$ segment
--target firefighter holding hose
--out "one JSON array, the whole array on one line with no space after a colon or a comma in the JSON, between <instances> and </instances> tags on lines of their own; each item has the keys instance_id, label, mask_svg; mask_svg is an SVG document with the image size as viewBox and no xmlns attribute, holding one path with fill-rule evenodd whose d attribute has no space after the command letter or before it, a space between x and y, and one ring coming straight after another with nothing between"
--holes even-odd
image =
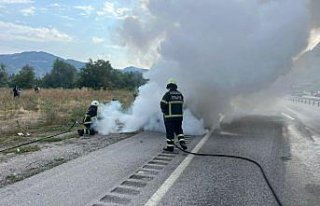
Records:
<instances>
[{"instance_id":1,"label":"firefighter holding hose","mask_svg":"<svg viewBox=\"0 0 320 206\"><path fill-rule=\"evenodd\" d=\"M95 120L96 122L97 118L97 115L99 103L99 102L95 100L91 102L91 104L86 113L83 120L83 124L85 127L84 129L80 129L79 128L78 133L80 137L84 136L84 134L92 135L96 134L96 132L92 126Z\"/></svg>"},{"instance_id":2,"label":"firefighter holding hose","mask_svg":"<svg viewBox=\"0 0 320 206\"><path fill-rule=\"evenodd\" d=\"M182 149L186 150L187 148L184 138L183 129L182 131L183 111L184 96L177 90L177 84L175 79L171 78L170 78L167 83L167 87L166 87L169 91L165 93L160 103L160 105L163 115L165 127L166 131L167 145L163 150L171 152L173 152L174 148L174 139L175 135L176 135L182 148Z\"/></svg>"}]
</instances>

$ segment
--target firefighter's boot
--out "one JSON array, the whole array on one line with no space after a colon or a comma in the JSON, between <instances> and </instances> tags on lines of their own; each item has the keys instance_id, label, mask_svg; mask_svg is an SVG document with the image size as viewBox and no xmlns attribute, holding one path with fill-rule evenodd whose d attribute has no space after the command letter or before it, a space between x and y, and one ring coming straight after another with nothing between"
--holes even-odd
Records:
<instances>
[{"instance_id":1,"label":"firefighter's boot","mask_svg":"<svg viewBox=\"0 0 320 206\"><path fill-rule=\"evenodd\" d=\"M163 149L164 151L173 152L174 150L174 140L172 139L168 139L167 137L167 146L164 148Z\"/></svg>"},{"instance_id":2,"label":"firefighter's boot","mask_svg":"<svg viewBox=\"0 0 320 206\"><path fill-rule=\"evenodd\" d=\"M95 135L97 133L94 129L90 129L89 132L90 135Z\"/></svg>"},{"instance_id":3,"label":"firefighter's boot","mask_svg":"<svg viewBox=\"0 0 320 206\"><path fill-rule=\"evenodd\" d=\"M188 149L186 145L185 141L181 141L179 142L181 147L182 147L183 150L187 150Z\"/></svg>"},{"instance_id":4,"label":"firefighter's boot","mask_svg":"<svg viewBox=\"0 0 320 206\"><path fill-rule=\"evenodd\" d=\"M84 134L84 130L83 129L79 129L78 132L78 134L81 138Z\"/></svg>"},{"instance_id":5,"label":"firefighter's boot","mask_svg":"<svg viewBox=\"0 0 320 206\"><path fill-rule=\"evenodd\" d=\"M169 152L173 152L174 151L174 147L172 146L166 146L168 147L164 147L163 150Z\"/></svg>"}]
</instances>

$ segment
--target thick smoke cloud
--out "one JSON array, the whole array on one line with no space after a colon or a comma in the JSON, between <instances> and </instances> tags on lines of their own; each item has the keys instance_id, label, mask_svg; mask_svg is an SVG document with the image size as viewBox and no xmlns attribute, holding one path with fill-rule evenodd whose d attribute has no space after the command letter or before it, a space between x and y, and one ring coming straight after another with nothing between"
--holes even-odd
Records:
<instances>
[{"instance_id":1,"label":"thick smoke cloud","mask_svg":"<svg viewBox=\"0 0 320 206\"><path fill-rule=\"evenodd\" d=\"M319 13L320 7L320 1L318 0L311 0L309 5L311 6L309 8L311 12L311 18L312 16L311 22L311 26L314 28L319 28L320 26L320 11Z\"/></svg>"},{"instance_id":2,"label":"thick smoke cloud","mask_svg":"<svg viewBox=\"0 0 320 206\"><path fill-rule=\"evenodd\" d=\"M186 106L190 111L190 117L184 121L185 126L189 122L198 119L204 119L204 126L209 127L217 123L220 113L225 113L232 110L230 102L240 96L257 92L274 82L278 77L287 73L292 65L292 59L296 56L306 47L311 26L310 2L306 0L293 1L289 0L264 0L228 0L204 0L200 1L188 0L177 1L149 0L147 5L148 17L132 19L127 19L121 32L124 39L131 48L145 52L149 49L156 49L159 55L158 60L146 75L151 82L142 88L140 96L134 104L131 113L123 121L126 126L133 128L160 128L161 122L161 115L159 107L159 103L165 87L166 79L172 77L177 79L179 89L183 92L186 99ZM203 122L198 121L197 127Z\"/></svg>"},{"instance_id":3,"label":"thick smoke cloud","mask_svg":"<svg viewBox=\"0 0 320 206\"><path fill-rule=\"evenodd\" d=\"M111 133L136 131L140 129L148 130L153 131L164 131L164 125L162 115L159 108L160 102L162 95L165 91L164 89L159 87L156 83L152 82L139 88L139 95L133 104L129 111L123 111L121 105L118 101L113 101L108 104L99 106L99 113L102 118L95 126L98 131L102 134L107 134ZM203 128L203 121L195 118L193 114L187 109L184 114L185 123L183 126L185 134L193 134L195 135L202 134L206 131Z\"/></svg>"}]
</instances>

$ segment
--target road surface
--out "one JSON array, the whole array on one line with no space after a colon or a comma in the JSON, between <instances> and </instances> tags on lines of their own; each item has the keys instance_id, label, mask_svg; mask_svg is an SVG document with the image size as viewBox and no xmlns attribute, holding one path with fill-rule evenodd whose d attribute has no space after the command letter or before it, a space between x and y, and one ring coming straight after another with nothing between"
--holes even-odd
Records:
<instances>
[{"instance_id":1,"label":"road surface","mask_svg":"<svg viewBox=\"0 0 320 206\"><path fill-rule=\"evenodd\" d=\"M172 154L162 152L162 148L165 144L164 134L151 132L144 132L109 146L24 180L0 189L0 205L6 206L43 205L91 205L208 205L278 205L257 166L249 162L237 159L195 156L186 154L177 150ZM320 117L310 115L316 113L309 108L310 114L300 108L306 105L296 105L286 101L279 106L279 110L268 116L253 115L241 118L205 136L188 138L189 149L199 153L237 155L257 160L263 167L267 176L280 199L283 205L319 205L320 201L319 159L318 140L320 127L312 121Z\"/></svg>"}]
</instances>

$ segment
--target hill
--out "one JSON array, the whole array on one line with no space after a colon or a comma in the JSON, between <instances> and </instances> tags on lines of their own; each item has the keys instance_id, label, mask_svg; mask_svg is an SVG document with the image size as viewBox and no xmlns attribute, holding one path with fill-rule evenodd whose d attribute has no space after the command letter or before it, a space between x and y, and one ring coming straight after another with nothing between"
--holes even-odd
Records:
<instances>
[{"instance_id":1,"label":"hill","mask_svg":"<svg viewBox=\"0 0 320 206\"><path fill-rule=\"evenodd\" d=\"M39 52L35 51L29 51L25 52L12 54L8 54L0 55L0 63L6 65L6 68L9 74L16 73L24 66L27 64L33 67L37 76L43 76L51 71L53 63L57 58L63 60L79 69L85 66L85 63L78 61L70 59L64 59L60 57L56 56L52 54L40 51Z\"/></svg>"},{"instance_id":2,"label":"hill","mask_svg":"<svg viewBox=\"0 0 320 206\"><path fill-rule=\"evenodd\" d=\"M130 67L126 67L121 70L126 73L129 72L136 72L143 73L149 70L147 69L145 69L132 66L128 66Z\"/></svg>"}]
</instances>

